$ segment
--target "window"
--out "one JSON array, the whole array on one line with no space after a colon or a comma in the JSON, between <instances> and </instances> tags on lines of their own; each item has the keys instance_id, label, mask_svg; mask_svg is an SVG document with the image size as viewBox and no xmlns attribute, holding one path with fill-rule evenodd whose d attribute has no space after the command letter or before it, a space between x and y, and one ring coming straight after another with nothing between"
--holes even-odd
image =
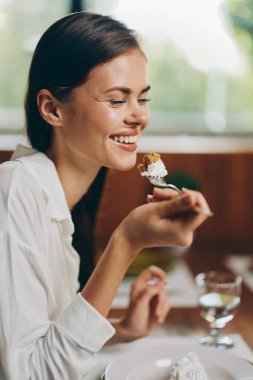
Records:
<instances>
[{"instance_id":1,"label":"window","mask_svg":"<svg viewBox=\"0 0 253 380\"><path fill-rule=\"evenodd\" d=\"M141 37L141 43L149 61L149 74L152 87L151 102L152 119L147 134L163 134L240 135L251 134L253 130L253 48L252 44L253 34L253 4L252 0L100 0L84 0L80 2L86 10L113 15L138 31ZM28 69L35 44L41 34L53 21L68 13L70 9L70 0L0 0L0 37L1 41L0 60L0 81L1 85L0 102L0 128L3 132L20 131L22 127L23 114L22 107Z\"/></svg>"},{"instance_id":2,"label":"window","mask_svg":"<svg viewBox=\"0 0 253 380\"><path fill-rule=\"evenodd\" d=\"M50 24L67 13L69 9L69 0L56 0L52 1L48 0L0 0L0 42L1 40L0 58L0 127L3 132L19 132L23 127L23 102L28 71L33 51L36 44L40 36Z\"/></svg>"},{"instance_id":3,"label":"window","mask_svg":"<svg viewBox=\"0 0 253 380\"><path fill-rule=\"evenodd\" d=\"M174 134L183 133L192 134L233 135L253 133L253 48L252 44L253 32L253 0L149 0L107 1L105 9L104 0L97 0L89 3L93 5L92 10L110 13L141 33L143 40L144 49L148 56L150 71L150 79L152 87L151 102L152 117L151 126L146 133L165 134Z\"/></svg>"}]
</instances>

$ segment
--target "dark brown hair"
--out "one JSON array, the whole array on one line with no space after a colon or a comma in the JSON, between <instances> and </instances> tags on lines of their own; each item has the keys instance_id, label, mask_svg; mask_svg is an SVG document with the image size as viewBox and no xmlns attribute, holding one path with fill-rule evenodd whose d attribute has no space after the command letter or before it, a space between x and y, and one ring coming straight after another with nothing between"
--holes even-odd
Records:
<instances>
[{"instance_id":1,"label":"dark brown hair","mask_svg":"<svg viewBox=\"0 0 253 380\"><path fill-rule=\"evenodd\" d=\"M77 12L60 19L47 29L41 38L35 50L31 64L29 74L27 91L25 101L26 125L27 134L32 146L41 152L45 152L50 148L52 141L52 128L41 116L37 104L36 97L39 90L47 89L60 101L67 101L76 87L84 83L92 69L134 48L141 50L134 31L128 28L122 23L110 17L86 12ZM96 214L105 178L105 170L103 167L87 193L74 209L72 215L75 226L75 232L73 238L73 245L79 253L81 260L80 280L81 286L87 279L94 265L94 249L93 232Z\"/></svg>"}]
</instances>

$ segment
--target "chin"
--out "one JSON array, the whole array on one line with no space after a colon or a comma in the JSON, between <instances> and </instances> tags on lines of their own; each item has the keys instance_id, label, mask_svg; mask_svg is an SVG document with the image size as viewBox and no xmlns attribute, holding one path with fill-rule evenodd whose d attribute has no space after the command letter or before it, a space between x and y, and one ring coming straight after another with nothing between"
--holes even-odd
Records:
<instances>
[{"instance_id":1,"label":"chin","mask_svg":"<svg viewBox=\"0 0 253 380\"><path fill-rule=\"evenodd\" d=\"M136 166L136 162L137 156L136 154L131 157L121 157L121 158L117 160L117 164L116 161L112 168L116 170L123 171L127 171L132 169Z\"/></svg>"}]
</instances>

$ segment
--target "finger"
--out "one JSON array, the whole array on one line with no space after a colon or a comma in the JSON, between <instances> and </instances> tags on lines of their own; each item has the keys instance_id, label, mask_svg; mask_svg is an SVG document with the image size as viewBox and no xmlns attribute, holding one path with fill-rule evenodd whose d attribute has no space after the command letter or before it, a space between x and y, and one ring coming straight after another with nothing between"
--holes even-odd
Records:
<instances>
[{"instance_id":1,"label":"finger","mask_svg":"<svg viewBox=\"0 0 253 380\"><path fill-rule=\"evenodd\" d=\"M146 200L148 204L149 203L159 201L159 200L152 195L151 194L147 194Z\"/></svg>"},{"instance_id":2,"label":"finger","mask_svg":"<svg viewBox=\"0 0 253 380\"><path fill-rule=\"evenodd\" d=\"M147 287L137 298L133 303L137 306L135 307L141 307L143 308L143 312L148 307L151 301L160 291L160 290L159 286L155 286L151 287Z\"/></svg>"},{"instance_id":3,"label":"finger","mask_svg":"<svg viewBox=\"0 0 253 380\"><path fill-rule=\"evenodd\" d=\"M208 204L205 198L202 193L198 191L192 190L186 188L182 188L182 190L183 194L192 196L195 201L196 205L198 205L204 207L208 207Z\"/></svg>"},{"instance_id":4,"label":"finger","mask_svg":"<svg viewBox=\"0 0 253 380\"><path fill-rule=\"evenodd\" d=\"M162 200L167 200L172 199L177 196L178 196L178 193L171 189L167 189L157 188L155 187L153 190L153 195L149 194L147 196L147 202L149 203L154 202L158 202Z\"/></svg>"},{"instance_id":5,"label":"finger","mask_svg":"<svg viewBox=\"0 0 253 380\"><path fill-rule=\"evenodd\" d=\"M168 281L168 277L166 272L162 269L154 265L151 265L140 273L135 281L132 283L130 297L133 299L137 297L147 286L155 286L159 284L159 283L162 285L166 285Z\"/></svg>"},{"instance_id":6,"label":"finger","mask_svg":"<svg viewBox=\"0 0 253 380\"><path fill-rule=\"evenodd\" d=\"M165 283L167 283L167 274L164 270L159 267L154 265L150 265L150 266L142 271L139 275L137 279L137 281L139 280L143 280L146 282L147 282L153 278L155 278L154 277L159 279Z\"/></svg>"},{"instance_id":7,"label":"finger","mask_svg":"<svg viewBox=\"0 0 253 380\"><path fill-rule=\"evenodd\" d=\"M156 199L163 200L174 199L172 198L178 197L178 193L175 190L166 188L161 188L155 187L153 190L153 195Z\"/></svg>"},{"instance_id":8,"label":"finger","mask_svg":"<svg viewBox=\"0 0 253 380\"><path fill-rule=\"evenodd\" d=\"M212 214L207 212L209 209L206 201L202 194L198 192L194 191L188 191L177 198L167 201L161 202L157 205L160 216L172 219L179 218L184 219L185 225L187 224L189 230L194 230L206 220L208 216L211 216Z\"/></svg>"},{"instance_id":9,"label":"finger","mask_svg":"<svg viewBox=\"0 0 253 380\"><path fill-rule=\"evenodd\" d=\"M213 216L213 212L211 211L207 202L203 195L200 192L187 189L188 188L182 188L183 193L186 194L191 194L195 199L195 205L193 211L196 211L194 212L199 213L210 217Z\"/></svg>"},{"instance_id":10,"label":"finger","mask_svg":"<svg viewBox=\"0 0 253 380\"><path fill-rule=\"evenodd\" d=\"M157 209L158 212L161 217L167 217L174 216L175 214L189 210L195 206L196 200L194 194L188 193L187 193L172 199L157 203L154 205Z\"/></svg>"},{"instance_id":11,"label":"finger","mask_svg":"<svg viewBox=\"0 0 253 380\"><path fill-rule=\"evenodd\" d=\"M158 293L157 296L157 303L155 312L155 316L158 323L163 323L171 307L170 300L170 299L165 289L164 289Z\"/></svg>"},{"instance_id":12,"label":"finger","mask_svg":"<svg viewBox=\"0 0 253 380\"><path fill-rule=\"evenodd\" d=\"M150 194L148 194L146 198L147 203L158 202L159 202L163 199L157 198L154 196Z\"/></svg>"}]
</instances>

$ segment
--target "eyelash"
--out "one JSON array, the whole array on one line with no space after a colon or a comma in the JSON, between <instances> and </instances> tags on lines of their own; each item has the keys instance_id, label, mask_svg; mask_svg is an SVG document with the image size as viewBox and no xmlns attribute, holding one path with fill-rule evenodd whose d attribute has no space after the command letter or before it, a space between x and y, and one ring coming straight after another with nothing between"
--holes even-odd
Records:
<instances>
[{"instance_id":1,"label":"eyelash","mask_svg":"<svg viewBox=\"0 0 253 380\"><path fill-rule=\"evenodd\" d=\"M111 105L115 105L113 106L118 105L124 104L127 102L124 100L110 100ZM138 102L145 103L150 101L151 99L144 98L140 98L139 100L138 98Z\"/></svg>"}]
</instances>

